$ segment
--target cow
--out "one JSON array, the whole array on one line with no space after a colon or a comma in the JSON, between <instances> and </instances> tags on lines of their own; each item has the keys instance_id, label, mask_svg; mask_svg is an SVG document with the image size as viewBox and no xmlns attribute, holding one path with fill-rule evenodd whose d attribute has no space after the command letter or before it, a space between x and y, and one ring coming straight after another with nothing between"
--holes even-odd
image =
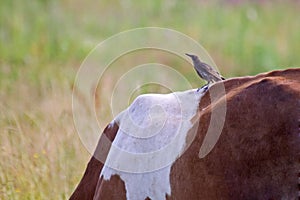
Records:
<instances>
[{"instance_id":1,"label":"cow","mask_svg":"<svg viewBox=\"0 0 300 200\"><path fill-rule=\"evenodd\" d=\"M81 199L169 199L206 199L298 199L298 195L300 186L298 182L300 169L300 68L274 71L253 76L233 78L213 84L206 92L193 90L168 94L148 94L139 96L128 108L117 116L103 131L95 151L88 164L82 179L71 196L70 200ZM209 132L211 126L213 131Z\"/></svg>"}]
</instances>

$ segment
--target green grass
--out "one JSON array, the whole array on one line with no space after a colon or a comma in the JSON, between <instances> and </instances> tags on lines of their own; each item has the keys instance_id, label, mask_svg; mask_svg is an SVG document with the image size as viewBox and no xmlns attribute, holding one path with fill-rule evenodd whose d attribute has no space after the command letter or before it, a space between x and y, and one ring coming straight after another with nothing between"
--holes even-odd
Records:
<instances>
[{"instance_id":1,"label":"green grass","mask_svg":"<svg viewBox=\"0 0 300 200\"><path fill-rule=\"evenodd\" d=\"M300 66L300 25L299 4L274 2L261 4L245 3L234 5L216 2L208 3L200 3L196 1L105 1L94 3L87 3L83 1L34 0L29 3L21 0L1 0L0 5L0 144L1 149L0 182L0 199L66 199L79 181L90 155L85 150L76 134L72 119L71 96L75 74L86 55L96 44L121 31L137 27L154 26L171 28L191 36L205 47L225 77L252 75L270 70ZM144 52L174 67L189 78L194 87L200 84L193 70L182 66L186 64L181 60L165 53ZM129 66L135 57L131 55L115 63L115 72L120 71L119 65ZM133 94L150 91L165 91L156 86L146 86ZM105 122L111 120L105 113Z\"/></svg>"}]
</instances>

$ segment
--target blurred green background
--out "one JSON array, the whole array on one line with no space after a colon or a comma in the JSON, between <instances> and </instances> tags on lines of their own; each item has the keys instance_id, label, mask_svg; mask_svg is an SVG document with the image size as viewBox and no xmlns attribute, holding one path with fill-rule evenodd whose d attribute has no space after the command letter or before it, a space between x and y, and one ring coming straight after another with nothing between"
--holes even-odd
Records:
<instances>
[{"instance_id":1,"label":"blurred green background","mask_svg":"<svg viewBox=\"0 0 300 200\"><path fill-rule=\"evenodd\" d=\"M13 0L0 0L0 131L1 162L0 169L0 199L67 199L80 179L90 156L77 137L72 118L71 98L74 79L77 71L84 58L98 43L115 34L128 29L149 26L154 26L175 29L193 38L205 47L225 77L254 75L261 72L300 66L300 1L282 1L179 1L174 0L158 1L105 0L94 2L78 0L35 0L31 1ZM175 66L190 80L195 87L199 85L199 81L192 68L183 67L171 56L160 55L158 59ZM112 120L108 117L104 121Z\"/></svg>"}]
</instances>

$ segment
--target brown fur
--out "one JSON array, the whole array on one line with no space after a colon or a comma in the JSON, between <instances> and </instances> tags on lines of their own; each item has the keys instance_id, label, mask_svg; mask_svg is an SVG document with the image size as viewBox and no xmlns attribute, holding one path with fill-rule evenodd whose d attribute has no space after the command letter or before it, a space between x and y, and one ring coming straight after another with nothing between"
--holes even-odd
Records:
<instances>
[{"instance_id":1,"label":"brown fur","mask_svg":"<svg viewBox=\"0 0 300 200\"><path fill-rule=\"evenodd\" d=\"M95 194L96 186L101 184L102 179L98 182L100 173L103 167L103 163L98 160L105 160L111 145L111 143L114 139L118 130L119 126L115 123L114 122L113 126L107 126L103 132L104 133L101 137L97 145L96 151L91 159L88 164L85 172L83 177L75 190L70 198L70 200L86 200L93 199Z\"/></svg>"},{"instance_id":2,"label":"brown fur","mask_svg":"<svg viewBox=\"0 0 300 200\"><path fill-rule=\"evenodd\" d=\"M173 164L170 177L172 195L167 199L282 199L296 199L298 194L297 181L297 175L300 169L299 164L300 143L299 138L300 100L300 69L294 69L283 71L277 71L253 77L232 79L225 82L227 106L226 121L221 135L215 147L204 159L199 159L198 154L210 120L210 109L206 109L200 116L200 123L197 135L189 149ZM202 99L199 106L201 111L203 107L219 107L221 101L211 103L208 92ZM216 85L209 90L214 90Z\"/></svg>"}]
</instances>

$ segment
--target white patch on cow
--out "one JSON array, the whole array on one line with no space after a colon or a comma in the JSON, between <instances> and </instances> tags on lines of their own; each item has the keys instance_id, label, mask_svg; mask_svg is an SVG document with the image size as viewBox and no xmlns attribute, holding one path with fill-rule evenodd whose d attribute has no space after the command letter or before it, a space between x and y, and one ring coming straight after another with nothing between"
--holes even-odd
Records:
<instances>
[{"instance_id":1,"label":"white patch on cow","mask_svg":"<svg viewBox=\"0 0 300 200\"><path fill-rule=\"evenodd\" d=\"M119 130L113 142L108 156L100 176L103 176L104 180L109 180L111 176L117 174L125 182L126 194L128 200L139 200L148 197L152 199L165 199L166 194L171 195L170 179L169 177L172 164L183 152L185 148L187 132L193 127L191 119L196 115L200 100L203 95L203 89L198 92L195 89L183 92L177 92L169 94L149 94L138 96L131 106L117 116L114 121L119 124Z\"/></svg>"}]
</instances>

